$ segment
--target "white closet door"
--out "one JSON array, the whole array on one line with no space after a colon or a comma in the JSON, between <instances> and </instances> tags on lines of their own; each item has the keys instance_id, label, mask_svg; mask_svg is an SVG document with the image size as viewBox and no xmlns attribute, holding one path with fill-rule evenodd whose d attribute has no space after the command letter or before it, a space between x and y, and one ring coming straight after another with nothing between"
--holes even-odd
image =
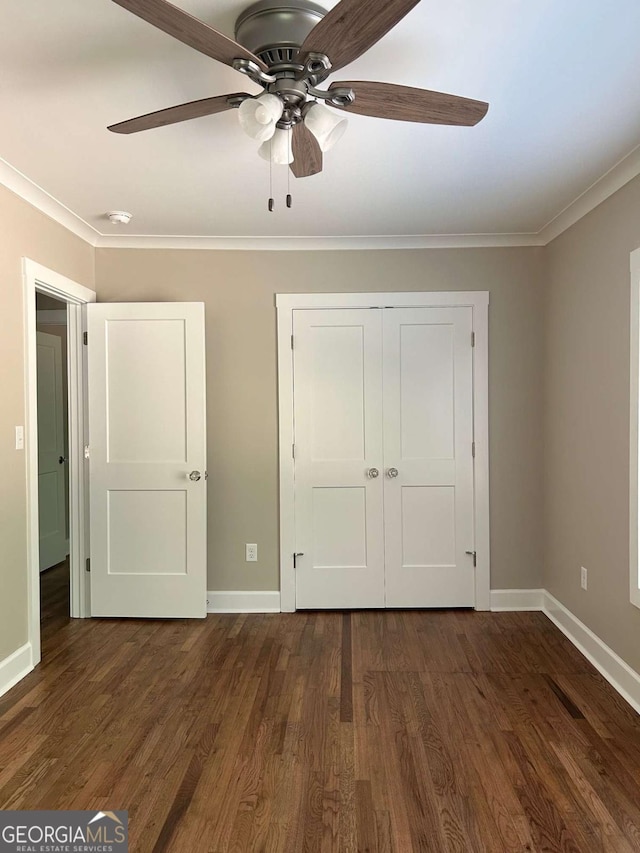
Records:
<instances>
[{"instance_id":1,"label":"white closet door","mask_svg":"<svg viewBox=\"0 0 640 853\"><path fill-rule=\"evenodd\" d=\"M384 606L383 484L382 467L382 387L381 310L303 310L294 312L295 487L296 551L304 554L296 559L296 607L301 608L360 608Z\"/></svg>"},{"instance_id":2,"label":"white closet door","mask_svg":"<svg viewBox=\"0 0 640 853\"><path fill-rule=\"evenodd\" d=\"M206 452L204 306L200 303L105 303L87 305L90 467L91 608L93 616L148 617L206 617Z\"/></svg>"},{"instance_id":3,"label":"white closet door","mask_svg":"<svg viewBox=\"0 0 640 853\"><path fill-rule=\"evenodd\" d=\"M384 380L384 516L387 607L450 607L473 606L475 602L473 558L464 552L474 548L473 516L472 317L471 307L440 308L385 309L383 320Z\"/></svg>"}]
</instances>

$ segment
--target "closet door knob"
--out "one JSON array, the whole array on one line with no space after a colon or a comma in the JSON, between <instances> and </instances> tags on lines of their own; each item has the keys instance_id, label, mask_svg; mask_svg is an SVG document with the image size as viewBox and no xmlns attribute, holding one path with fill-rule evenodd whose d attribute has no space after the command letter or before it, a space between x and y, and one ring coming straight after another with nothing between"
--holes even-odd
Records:
<instances>
[{"instance_id":1,"label":"closet door knob","mask_svg":"<svg viewBox=\"0 0 640 853\"><path fill-rule=\"evenodd\" d=\"M392 467L387 470L387 474L388 478L392 479L397 477L399 473L397 468L393 467Z\"/></svg>"},{"instance_id":2,"label":"closet door knob","mask_svg":"<svg viewBox=\"0 0 640 853\"><path fill-rule=\"evenodd\" d=\"M370 479L374 479L378 477L379 475L379 469L373 467L369 469L368 470L367 475Z\"/></svg>"}]
</instances>

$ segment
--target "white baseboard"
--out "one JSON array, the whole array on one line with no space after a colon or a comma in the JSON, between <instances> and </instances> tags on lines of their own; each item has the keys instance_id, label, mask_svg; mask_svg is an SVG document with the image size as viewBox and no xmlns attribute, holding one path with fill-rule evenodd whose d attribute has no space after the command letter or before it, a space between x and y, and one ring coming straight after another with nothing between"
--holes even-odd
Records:
<instances>
[{"instance_id":1,"label":"white baseboard","mask_svg":"<svg viewBox=\"0 0 640 853\"><path fill-rule=\"evenodd\" d=\"M621 696L640 714L640 675L627 664L606 644L552 595L544 591L544 613L592 664Z\"/></svg>"},{"instance_id":2,"label":"white baseboard","mask_svg":"<svg viewBox=\"0 0 640 853\"><path fill-rule=\"evenodd\" d=\"M30 643L26 643L2 661L0 663L0 696L7 692L23 678L33 670L32 649Z\"/></svg>"},{"instance_id":3,"label":"white baseboard","mask_svg":"<svg viewBox=\"0 0 640 853\"><path fill-rule=\"evenodd\" d=\"M277 613L281 612L279 591L228 591L207 591L207 613Z\"/></svg>"},{"instance_id":4,"label":"white baseboard","mask_svg":"<svg viewBox=\"0 0 640 853\"><path fill-rule=\"evenodd\" d=\"M496 590L491 590L490 597L491 611L539 611L543 610L545 589L498 589Z\"/></svg>"},{"instance_id":5,"label":"white baseboard","mask_svg":"<svg viewBox=\"0 0 640 853\"><path fill-rule=\"evenodd\" d=\"M640 714L640 675L627 664L613 650L551 594L544 589L516 590L491 590L491 611L542 611L590 662L619 694Z\"/></svg>"}]
</instances>

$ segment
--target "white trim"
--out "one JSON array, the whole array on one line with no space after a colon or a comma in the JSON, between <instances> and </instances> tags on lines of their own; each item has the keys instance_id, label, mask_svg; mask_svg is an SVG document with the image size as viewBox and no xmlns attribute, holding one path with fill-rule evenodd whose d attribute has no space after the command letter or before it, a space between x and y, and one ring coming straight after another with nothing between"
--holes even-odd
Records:
<instances>
[{"instance_id":1,"label":"white trim","mask_svg":"<svg viewBox=\"0 0 640 853\"><path fill-rule=\"evenodd\" d=\"M71 210L6 161L0 157L0 183L16 195L91 245L96 246L100 235L98 231L87 223Z\"/></svg>"},{"instance_id":2,"label":"white trim","mask_svg":"<svg viewBox=\"0 0 640 853\"><path fill-rule=\"evenodd\" d=\"M276 294L278 365L280 558L281 611L290 612L295 611L295 575L291 557L296 550L294 506L294 461L291 454L294 434L293 376L293 353L291 346L294 310L306 309L463 306L473 308L473 327L476 337L473 353L474 434L476 443L474 512L475 548L477 555L475 605L477 610L488 610L490 605L489 474L488 395L488 315L489 293L485 291L423 292Z\"/></svg>"},{"instance_id":3,"label":"white trim","mask_svg":"<svg viewBox=\"0 0 640 853\"><path fill-rule=\"evenodd\" d=\"M395 250L449 248L467 248L541 246L541 238L535 233L491 234L380 235L308 236L304 237L290 236L189 236L124 234L100 235L96 244L97 248L203 250L272 251L294 251Z\"/></svg>"},{"instance_id":4,"label":"white trim","mask_svg":"<svg viewBox=\"0 0 640 853\"><path fill-rule=\"evenodd\" d=\"M629 480L630 486L629 498L630 516L629 530L630 534L629 552L630 580L630 602L640 608L639 521L638 516L639 508L640 474L638 462L639 448L639 418L640 396L639 388L640 370L640 248L631 253L630 262L630 445L629 456L630 476Z\"/></svg>"},{"instance_id":5,"label":"white trim","mask_svg":"<svg viewBox=\"0 0 640 853\"><path fill-rule=\"evenodd\" d=\"M207 591L207 613L281 613L280 600L280 591L224 591Z\"/></svg>"},{"instance_id":6,"label":"white trim","mask_svg":"<svg viewBox=\"0 0 640 853\"><path fill-rule=\"evenodd\" d=\"M544 613L590 662L622 697L633 707L636 712L640 713L640 675L627 664L606 644L549 592L544 592Z\"/></svg>"},{"instance_id":7,"label":"white trim","mask_svg":"<svg viewBox=\"0 0 640 853\"><path fill-rule=\"evenodd\" d=\"M446 307L463 306L478 309L489 305L489 291L418 292L411 291L409 292L364 293L280 293L275 295L275 303L279 312L313 308L324 310L334 308L382 308L390 306L395 307Z\"/></svg>"},{"instance_id":8,"label":"white trim","mask_svg":"<svg viewBox=\"0 0 640 853\"><path fill-rule=\"evenodd\" d=\"M71 615L77 618L88 614L84 605L87 597L84 566L86 548L84 511L86 490L84 457L85 407L81 306L96 299L96 293L28 259L23 258L24 328L25 354L25 424L26 446L28 603L28 633L33 665L41 660L40 632L38 485L37 418L36 290L67 302L68 326L67 342L68 346L69 466L70 516Z\"/></svg>"},{"instance_id":9,"label":"white trim","mask_svg":"<svg viewBox=\"0 0 640 853\"><path fill-rule=\"evenodd\" d=\"M538 245L546 245L589 213L604 201L640 174L640 146L637 146L627 155L583 192L562 211L549 221L536 235L540 241Z\"/></svg>"},{"instance_id":10,"label":"white trim","mask_svg":"<svg viewBox=\"0 0 640 853\"><path fill-rule=\"evenodd\" d=\"M291 310L283 308L278 303L280 296L276 295L277 311L278 417L279 441L279 501L280 583L281 607L283 612L294 612L296 608L295 573L290 562L295 551L295 506L293 482L293 462L291 455L294 433L293 368L293 357L291 347L287 342L292 334L293 319Z\"/></svg>"},{"instance_id":11,"label":"white trim","mask_svg":"<svg viewBox=\"0 0 640 853\"><path fill-rule=\"evenodd\" d=\"M473 305L473 327L475 335L475 346L473 350L473 424L475 448L474 471L474 547L476 554L475 610L490 610L490 512L489 489L489 388L488 361L488 313L489 293L481 293L482 299L478 299Z\"/></svg>"},{"instance_id":12,"label":"white trim","mask_svg":"<svg viewBox=\"0 0 640 853\"><path fill-rule=\"evenodd\" d=\"M36 309L36 319L38 324L47 325L67 325L67 313L66 309L55 310L43 309Z\"/></svg>"},{"instance_id":13,"label":"white trim","mask_svg":"<svg viewBox=\"0 0 640 853\"><path fill-rule=\"evenodd\" d=\"M640 174L640 147L639 145L584 191L537 232L508 233L316 236L301 237L291 236L219 236L151 235L102 233L88 223L5 160L0 159L0 183L21 198L93 246L101 248L267 251L368 250L545 246L591 211L610 196Z\"/></svg>"},{"instance_id":14,"label":"white trim","mask_svg":"<svg viewBox=\"0 0 640 853\"><path fill-rule=\"evenodd\" d=\"M4 695L8 691L33 670L34 666L31 645L27 642L10 655L0 662L0 696Z\"/></svg>"},{"instance_id":15,"label":"white trim","mask_svg":"<svg viewBox=\"0 0 640 853\"><path fill-rule=\"evenodd\" d=\"M490 594L492 612L509 611L539 611L543 610L545 589L493 589Z\"/></svg>"}]
</instances>

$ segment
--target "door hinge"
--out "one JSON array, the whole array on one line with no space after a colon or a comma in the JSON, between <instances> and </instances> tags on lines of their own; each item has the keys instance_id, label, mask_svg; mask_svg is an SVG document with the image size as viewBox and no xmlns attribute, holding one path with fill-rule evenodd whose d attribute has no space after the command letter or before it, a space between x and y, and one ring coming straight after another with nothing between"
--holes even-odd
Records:
<instances>
[{"instance_id":1,"label":"door hinge","mask_svg":"<svg viewBox=\"0 0 640 853\"><path fill-rule=\"evenodd\" d=\"M90 457L90 448L87 444L85 447L84 445L84 457L85 459L89 459Z\"/></svg>"},{"instance_id":2,"label":"door hinge","mask_svg":"<svg viewBox=\"0 0 640 853\"><path fill-rule=\"evenodd\" d=\"M86 572L90 573L91 570L90 565L90 558L86 558L86 566L85 568Z\"/></svg>"},{"instance_id":3,"label":"door hinge","mask_svg":"<svg viewBox=\"0 0 640 853\"><path fill-rule=\"evenodd\" d=\"M476 551L474 550L468 550L464 553L473 557L473 563L474 569L477 565L477 558Z\"/></svg>"},{"instance_id":4,"label":"door hinge","mask_svg":"<svg viewBox=\"0 0 640 853\"><path fill-rule=\"evenodd\" d=\"M294 336L292 333L291 338L291 348L293 351L294 347Z\"/></svg>"},{"instance_id":5,"label":"door hinge","mask_svg":"<svg viewBox=\"0 0 640 853\"><path fill-rule=\"evenodd\" d=\"M297 558L305 555L304 554L303 552L298 552L293 554L293 568L296 569L297 567Z\"/></svg>"},{"instance_id":6,"label":"door hinge","mask_svg":"<svg viewBox=\"0 0 640 853\"><path fill-rule=\"evenodd\" d=\"M85 331L83 333L83 343L86 347L88 344L88 333L89 332Z\"/></svg>"},{"instance_id":7,"label":"door hinge","mask_svg":"<svg viewBox=\"0 0 640 853\"><path fill-rule=\"evenodd\" d=\"M473 330L471 333L471 346L472 348L475 347L475 333Z\"/></svg>"},{"instance_id":8,"label":"door hinge","mask_svg":"<svg viewBox=\"0 0 640 853\"><path fill-rule=\"evenodd\" d=\"M476 441L472 442L472 458L475 458L476 452L476 447L475 442Z\"/></svg>"}]
</instances>

